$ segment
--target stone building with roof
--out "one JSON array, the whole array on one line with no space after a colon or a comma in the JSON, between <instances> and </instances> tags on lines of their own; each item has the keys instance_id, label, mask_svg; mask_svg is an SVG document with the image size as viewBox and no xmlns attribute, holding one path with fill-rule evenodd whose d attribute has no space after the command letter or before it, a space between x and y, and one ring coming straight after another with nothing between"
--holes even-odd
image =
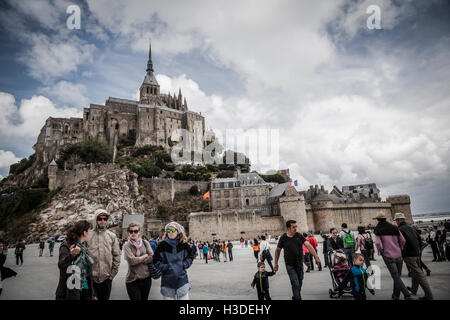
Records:
<instances>
[{"instance_id":1,"label":"stone building with roof","mask_svg":"<svg viewBox=\"0 0 450 320\"><path fill-rule=\"evenodd\" d=\"M290 182L274 185L266 182L255 173L238 175L233 178L216 179L212 181L210 202L211 206L211 212L193 212L188 216L190 237L197 240L227 239L253 238L259 235L268 234L274 236L283 234L286 230L285 225L288 220L296 220L298 232L327 232L334 227L340 229L341 224L345 222L352 230L356 230L358 226L368 226L377 224L374 218L378 212L383 211L391 222L395 212L402 212L406 215L408 223L413 223L410 206L410 197L406 195L396 195L390 196L383 202L378 196L364 197L355 197L344 192L335 187L329 192L322 186L311 186L306 190L298 192ZM372 191L378 190L374 185Z\"/></svg>"},{"instance_id":2,"label":"stone building with roof","mask_svg":"<svg viewBox=\"0 0 450 320\"><path fill-rule=\"evenodd\" d=\"M150 43L146 74L139 90L139 101L112 97L108 97L104 105L92 104L83 110L83 118L48 118L39 135L37 142L34 147L36 152L36 160L43 165L47 165L54 159L58 158L61 150L65 145L80 142L91 137L107 143L112 149L122 137L136 136L136 146L152 145L161 146L168 150L176 141L181 141L179 129L184 129L183 144L184 148L193 151L201 151L204 145L205 120L202 114L188 110L187 100L183 97L180 89L178 94L160 93L160 86L154 75Z\"/></svg>"}]
</instances>

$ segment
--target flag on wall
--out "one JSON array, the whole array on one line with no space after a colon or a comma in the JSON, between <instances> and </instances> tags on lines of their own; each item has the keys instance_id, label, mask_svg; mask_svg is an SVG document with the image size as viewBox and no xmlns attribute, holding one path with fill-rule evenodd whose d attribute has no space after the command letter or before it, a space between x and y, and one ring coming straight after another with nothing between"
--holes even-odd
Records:
<instances>
[{"instance_id":1,"label":"flag on wall","mask_svg":"<svg viewBox=\"0 0 450 320\"><path fill-rule=\"evenodd\" d=\"M203 199L208 199L210 196L210 191L206 192L203 196Z\"/></svg>"},{"instance_id":2,"label":"flag on wall","mask_svg":"<svg viewBox=\"0 0 450 320\"><path fill-rule=\"evenodd\" d=\"M298 186L298 180L294 180L294 186Z\"/></svg>"}]
</instances>

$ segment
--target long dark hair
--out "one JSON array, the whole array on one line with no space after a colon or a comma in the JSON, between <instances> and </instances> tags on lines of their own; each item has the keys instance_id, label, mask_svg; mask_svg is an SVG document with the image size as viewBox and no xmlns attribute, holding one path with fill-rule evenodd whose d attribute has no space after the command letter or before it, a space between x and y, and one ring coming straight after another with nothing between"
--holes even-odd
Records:
<instances>
[{"instance_id":1,"label":"long dark hair","mask_svg":"<svg viewBox=\"0 0 450 320\"><path fill-rule=\"evenodd\" d=\"M363 234L367 233L365 231L365 228L362 226L359 226L358 229L359 234L363 235Z\"/></svg>"},{"instance_id":2,"label":"long dark hair","mask_svg":"<svg viewBox=\"0 0 450 320\"><path fill-rule=\"evenodd\" d=\"M85 231L87 231L92 228L92 227L91 223L86 220L82 220L77 222L68 230L67 235L68 239L72 242L74 242L78 241Z\"/></svg>"}]
</instances>

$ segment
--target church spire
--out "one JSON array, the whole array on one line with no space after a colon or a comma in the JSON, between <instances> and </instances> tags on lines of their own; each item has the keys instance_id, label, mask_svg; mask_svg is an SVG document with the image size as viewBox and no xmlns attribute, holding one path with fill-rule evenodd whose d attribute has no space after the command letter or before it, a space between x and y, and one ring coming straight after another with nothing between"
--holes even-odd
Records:
<instances>
[{"instance_id":1,"label":"church spire","mask_svg":"<svg viewBox=\"0 0 450 320\"><path fill-rule=\"evenodd\" d=\"M146 68L147 73L151 72L153 73L154 69L153 71L153 67L151 53L151 38L149 38L149 56L147 66L147 70Z\"/></svg>"}]
</instances>

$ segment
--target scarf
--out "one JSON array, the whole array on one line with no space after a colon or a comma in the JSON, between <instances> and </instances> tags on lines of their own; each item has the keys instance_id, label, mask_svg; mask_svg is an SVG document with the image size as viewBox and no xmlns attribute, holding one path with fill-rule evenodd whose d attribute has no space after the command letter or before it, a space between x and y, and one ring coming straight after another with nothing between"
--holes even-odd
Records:
<instances>
[{"instance_id":1,"label":"scarf","mask_svg":"<svg viewBox=\"0 0 450 320\"><path fill-rule=\"evenodd\" d=\"M87 249L85 245L77 240L76 245L80 247L81 250L78 259L72 264L77 265L81 272L80 275L80 279L81 285L79 290L85 289L89 289L88 281L87 280L87 276L90 276L92 272L92 258L89 257L87 253Z\"/></svg>"},{"instance_id":2,"label":"scarf","mask_svg":"<svg viewBox=\"0 0 450 320\"><path fill-rule=\"evenodd\" d=\"M171 244L171 247L176 248L177 244L178 246L179 241L179 237L178 235L175 239L171 239L167 237L165 240L170 246Z\"/></svg>"},{"instance_id":3,"label":"scarf","mask_svg":"<svg viewBox=\"0 0 450 320\"><path fill-rule=\"evenodd\" d=\"M142 247L143 243L143 242L142 238L140 238L136 241L131 240L133 239L129 239L130 243L136 248L136 257L139 257L141 255L140 252L140 248Z\"/></svg>"}]
</instances>

